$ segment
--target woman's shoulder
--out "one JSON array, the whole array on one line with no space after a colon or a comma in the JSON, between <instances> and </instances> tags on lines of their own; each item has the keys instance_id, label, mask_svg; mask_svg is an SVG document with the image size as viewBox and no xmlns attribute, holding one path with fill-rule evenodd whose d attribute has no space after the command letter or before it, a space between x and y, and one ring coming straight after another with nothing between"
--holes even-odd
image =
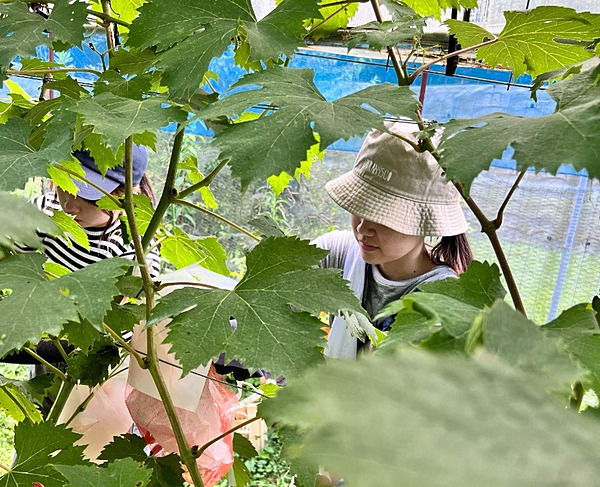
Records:
<instances>
[{"instance_id":1,"label":"woman's shoulder","mask_svg":"<svg viewBox=\"0 0 600 487\"><path fill-rule=\"evenodd\" d=\"M311 242L313 244L322 249L331 251L322 261L321 266L327 268L338 268L343 269L346 258L351 247L357 243L352 232L336 230L320 236Z\"/></svg>"}]
</instances>

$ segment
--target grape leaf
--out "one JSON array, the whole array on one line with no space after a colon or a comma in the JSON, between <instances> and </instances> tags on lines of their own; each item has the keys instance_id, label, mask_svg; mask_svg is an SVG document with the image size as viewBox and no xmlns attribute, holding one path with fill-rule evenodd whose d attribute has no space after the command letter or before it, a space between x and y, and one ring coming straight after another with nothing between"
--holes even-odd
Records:
<instances>
[{"instance_id":1,"label":"grape leaf","mask_svg":"<svg viewBox=\"0 0 600 487\"><path fill-rule=\"evenodd\" d=\"M548 336L560 339L565 344L567 351L591 374L587 380L591 382L590 386L597 390L600 385L600 329L596 320L596 314L587 304L583 303L563 311L557 318L542 326Z\"/></svg>"},{"instance_id":2,"label":"grape leaf","mask_svg":"<svg viewBox=\"0 0 600 487\"><path fill-rule=\"evenodd\" d=\"M174 228L174 233L165 238L162 242L160 252L162 256L170 262L178 269L196 263L201 266L223 275L229 276L229 270L226 264L226 254L216 237L191 238L184 232L178 228Z\"/></svg>"},{"instance_id":3,"label":"grape leaf","mask_svg":"<svg viewBox=\"0 0 600 487\"><path fill-rule=\"evenodd\" d=\"M117 459L130 458L138 462L144 463L146 467L151 468L153 472L150 481L146 487L184 487L182 476L183 472L179 458L176 454L170 454L164 457L148 456L143 449L147 446L144 439L136 435L126 434L121 437L117 437L109 444L104 449L99 458L101 460L113 461Z\"/></svg>"},{"instance_id":4,"label":"grape leaf","mask_svg":"<svg viewBox=\"0 0 600 487\"><path fill-rule=\"evenodd\" d=\"M96 133L100 133L104 142L115 153L124 142L125 138L135 134L142 134L149 131L154 132L167 125L171 121L184 121L187 115L179 109L174 107L162 108L165 99L161 96L155 96L141 100L135 100L114 95L108 91L92 98L85 98L70 109L81 115L85 124L93 126Z\"/></svg>"},{"instance_id":5,"label":"grape leaf","mask_svg":"<svg viewBox=\"0 0 600 487\"><path fill-rule=\"evenodd\" d=\"M47 137L40 150L36 150L29 144L30 126L29 121L19 118L13 118L0 126L0 190L10 190L23 188L30 177L46 175L46 167L50 163L71 159L71 151L70 134L66 132L55 138Z\"/></svg>"},{"instance_id":6,"label":"grape leaf","mask_svg":"<svg viewBox=\"0 0 600 487\"><path fill-rule=\"evenodd\" d=\"M0 246L10 248L14 248L15 244L32 249L37 249L41 247L41 242L38 232L53 235L59 234L60 230L57 226L48 216L37 210L34 205L19 197L5 192L0 192L0 208L2 208L2 212L0 212Z\"/></svg>"},{"instance_id":7,"label":"grape leaf","mask_svg":"<svg viewBox=\"0 0 600 487\"><path fill-rule=\"evenodd\" d=\"M102 73L98 78L94 84L94 94L98 95L104 92L109 92L117 96L137 100L141 99L143 95L151 91L156 73L142 74L132 77L128 76L124 77L112 69Z\"/></svg>"},{"instance_id":8,"label":"grape leaf","mask_svg":"<svg viewBox=\"0 0 600 487\"><path fill-rule=\"evenodd\" d=\"M43 32L45 28L45 21L40 15L34 14L29 11L27 4L19 1L5 2L0 3L0 43L0 66L4 67L8 66L15 57L28 57L36 54L36 46L51 45L51 39ZM4 74L1 79L5 79Z\"/></svg>"},{"instance_id":9,"label":"grape leaf","mask_svg":"<svg viewBox=\"0 0 600 487\"><path fill-rule=\"evenodd\" d=\"M63 325L63 337L67 339L70 344L83 350L88 350L98 340L105 337L85 319L80 322L76 322L70 321Z\"/></svg>"},{"instance_id":10,"label":"grape leaf","mask_svg":"<svg viewBox=\"0 0 600 487\"><path fill-rule=\"evenodd\" d=\"M343 477L350 486L377 487L384 485L441 485L452 487L491 485L499 487L529 487L535 485L580 486L599 476L600 470L597 460L597 439L600 429L598 422L577 414L547 395L534 381L490 357L478 362L450 354L442 355L407 350L390 357L366 357L355 363L331 361L280 391L277 397L261 404L258 411L271 422L298 428L306 434L288 453ZM360 383L361 393L356 395L356 385Z\"/></svg>"},{"instance_id":11,"label":"grape leaf","mask_svg":"<svg viewBox=\"0 0 600 487\"><path fill-rule=\"evenodd\" d=\"M477 0L406 0L402 2L398 0L381 0L381 5L384 5L390 12L394 12L403 6L407 6L423 17L433 16L440 21L442 10L448 8L477 8Z\"/></svg>"},{"instance_id":12,"label":"grape leaf","mask_svg":"<svg viewBox=\"0 0 600 487\"><path fill-rule=\"evenodd\" d=\"M389 46L394 46L404 42L411 41L415 38L420 38L425 24L425 18L409 18L393 21L373 22L354 28L348 38L348 49L354 48L361 44L366 44L370 47L379 50Z\"/></svg>"},{"instance_id":13,"label":"grape leaf","mask_svg":"<svg viewBox=\"0 0 600 487\"><path fill-rule=\"evenodd\" d=\"M546 335L541 328L525 318L522 314L511 308L506 302L498 300L484 315L483 322L483 339L486 350L493 353L509 364L536 378L536 383L549 389L570 393L570 384L579 378L581 371L565 351L561 343L555 338Z\"/></svg>"},{"instance_id":14,"label":"grape leaf","mask_svg":"<svg viewBox=\"0 0 600 487\"><path fill-rule=\"evenodd\" d=\"M547 90L557 102L556 112L542 117L521 117L500 113L496 113L476 119L452 121L445 125L444 138L440 147L443 151L441 164L446 170L448 179L463 183L467 192L473 179L482 171L488 169L493 158L501 158L504 151L510 145L514 150L513 158L517 161L517 171L533 166L537 170L544 169L555 175L562 164L572 164L577 171L586 168L591 178L600 178L600 139L597 135L597 128L600 123L600 85L595 81L600 74L600 64L596 60L591 68L553 85Z\"/></svg>"},{"instance_id":15,"label":"grape leaf","mask_svg":"<svg viewBox=\"0 0 600 487\"><path fill-rule=\"evenodd\" d=\"M45 85L46 88L51 89L58 90L61 94L65 96L76 100L80 100L82 95L87 95L88 91L79 84L76 80L69 76L62 80L52 81Z\"/></svg>"},{"instance_id":16,"label":"grape leaf","mask_svg":"<svg viewBox=\"0 0 600 487\"><path fill-rule=\"evenodd\" d=\"M55 468L68 480L64 487L140 487L147 486L152 474L151 470L146 468L141 464L131 459L127 458L125 459L117 460L103 467L74 465L76 466L58 465Z\"/></svg>"},{"instance_id":17,"label":"grape leaf","mask_svg":"<svg viewBox=\"0 0 600 487\"><path fill-rule=\"evenodd\" d=\"M17 421L22 421L26 418L33 422L37 422L42 420L41 414L37 408L23 393L15 382L0 376L0 410Z\"/></svg>"},{"instance_id":18,"label":"grape leaf","mask_svg":"<svg viewBox=\"0 0 600 487\"><path fill-rule=\"evenodd\" d=\"M83 229L73 218L73 217L62 211L55 211L52 217L52 219L64 234L69 234L66 236L76 242L88 250L90 249L88 236Z\"/></svg>"},{"instance_id":19,"label":"grape leaf","mask_svg":"<svg viewBox=\"0 0 600 487\"><path fill-rule=\"evenodd\" d=\"M579 62L592 57L593 53L585 49L584 45L567 43L561 40L589 41L598 36L600 25L600 14L578 13L573 9L554 6L542 6L528 11L505 11L506 24L494 44L482 47L477 50L477 57L492 67L500 65L510 68L516 78L526 72L537 75ZM482 29L476 36L476 29L471 26L462 27L464 23L455 20L446 22L464 48L480 42L489 35ZM463 37L463 27L466 33Z\"/></svg>"},{"instance_id":20,"label":"grape leaf","mask_svg":"<svg viewBox=\"0 0 600 487\"><path fill-rule=\"evenodd\" d=\"M322 311L344 309L364 314L357 299L334 269L321 269L315 267L327 253L296 238L272 237L264 240L247 255L247 274L233 290L204 290L196 288L179 289L161 298L149 323L159 322L173 316L166 341L172 345L171 351L181 363L185 373L223 352L242 361L247 368L264 368L274 374L294 375L323 358L317 347L322 340L320 328L322 324L316 317ZM231 316L237 321L237 328L233 332L230 325Z\"/></svg>"},{"instance_id":21,"label":"grape leaf","mask_svg":"<svg viewBox=\"0 0 600 487\"><path fill-rule=\"evenodd\" d=\"M101 383L107 379L111 369L118 365L120 361L120 357L118 349L113 344L112 340L106 337L99 338L92 345L92 349L84 349L71 356L67 362L67 371L70 377L72 377L81 384L93 387Z\"/></svg>"},{"instance_id":22,"label":"grape leaf","mask_svg":"<svg viewBox=\"0 0 600 487\"><path fill-rule=\"evenodd\" d=\"M359 6L358 3L348 3L343 6L343 9L341 5L319 7L320 18L314 18L304 23L310 27L310 35L313 40L317 41L338 32L338 29L343 29L347 27L350 20L355 16Z\"/></svg>"},{"instance_id":23,"label":"grape leaf","mask_svg":"<svg viewBox=\"0 0 600 487\"><path fill-rule=\"evenodd\" d=\"M417 103L409 87L384 84L373 86L331 102L326 100L313 83L314 71L306 69L274 68L245 76L231 87L232 94L214 103L198 113L204 120L227 115L237 115L260 103L272 103L278 108L272 115L243 123L237 123L216 135L214 143L221 148L221 157L231 158L232 174L241 179L243 189L252 181L279 174L282 170L292 174L305 158L308 150L316 143L312 129L319 134L321 147L325 148L337 140L363 134L372 128L384 130L383 119L386 114L415 117ZM240 86L248 89L239 92Z\"/></svg>"},{"instance_id":24,"label":"grape leaf","mask_svg":"<svg viewBox=\"0 0 600 487\"><path fill-rule=\"evenodd\" d=\"M163 73L163 83L169 87L170 98L188 97L197 89L212 59L221 55L242 28L251 47L251 58L266 60L284 55L291 56L298 45L303 44L302 35L306 32L303 26L303 19L317 13L316 0L285 0L263 19L257 22L250 0L232 0L199 5L195 0L178 0L175 5L162 2L148 2L141 9L141 15L131 24L129 45L138 49L155 46L159 52L155 65ZM195 52L193 62L190 62L189 52Z\"/></svg>"},{"instance_id":25,"label":"grape leaf","mask_svg":"<svg viewBox=\"0 0 600 487\"><path fill-rule=\"evenodd\" d=\"M48 281L41 268L46 256L38 254L26 254L11 257L0 262L0 289L12 289L12 293L0 301L0 313L3 317L3 324L0 336L0 357L14 349L18 349L29 341L37 342L43 333L59 334L63 324L69 321L79 321L80 317L89 320L98 330L102 330L102 319L111 305L111 299L119 293L115 283L117 278L125 273L126 269L131 266L131 261L119 258L106 259L56 279Z\"/></svg>"},{"instance_id":26,"label":"grape leaf","mask_svg":"<svg viewBox=\"0 0 600 487\"><path fill-rule=\"evenodd\" d=\"M59 465L79 465L88 466L89 462L83 459L84 446L74 446L74 443L82 437L61 425L56 425L51 422L32 423L27 420L17 425L15 431L15 443L16 457L15 462L10 471L0 478L0 487L32 486L38 483L46 487L63 487L66 479L54 468Z\"/></svg>"},{"instance_id":27,"label":"grape leaf","mask_svg":"<svg viewBox=\"0 0 600 487\"><path fill-rule=\"evenodd\" d=\"M110 68L124 75L131 75L142 74L151 68L156 54L149 49L147 49L140 51L132 49L127 50L123 48L119 48L114 51L113 56L110 62Z\"/></svg>"},{"instance_id":28,"label":"grape leaf","mask_svg":"<svg viewBox=\"0 0 600 487\"><path fill-rule=\"evenodd\" d=\"M87 16L86 9L88 5L86 2L77 0L73 1L59 1L54 3L51 13L44 26L45 30L49 31L52 35L52 41L58 40L65 44L67 48L73 46L79 46L83 42L85 31L85 24L87 20Z\"/></svg>"}]
</instances>

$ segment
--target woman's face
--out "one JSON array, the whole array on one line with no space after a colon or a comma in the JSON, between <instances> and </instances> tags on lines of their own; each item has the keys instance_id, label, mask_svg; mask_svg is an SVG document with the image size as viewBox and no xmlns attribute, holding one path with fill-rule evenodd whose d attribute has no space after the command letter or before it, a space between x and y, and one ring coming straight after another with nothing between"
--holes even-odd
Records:
<instances>
[{"instance_id":1,"label":"woman's face","mask_svg":"<svg viewBox=\"0 0 600 487\"><path fill-rule=\"evenodd\" d=\"M106 226L111 218L109 214L100 209L92 202L72 195L58 188L56 188L61 206L65 212L73 216L75 220L82 228L97 227L102 227Z\"/></svg>"},{"instance_id":2,"label":"woman's face","mask_svg":"<svg viewBox=\"0 0 600 487\"><path fill-rule=\"evenodd\" d=\"M358 243L363 260L372 265L377 265L384 277L391 280L402 280L428 271L433 265L425 248L423 236L406 235L379 224L363 219L355 215L351 215L351 225L356 239Z\"/></svg>"}]
</instances>

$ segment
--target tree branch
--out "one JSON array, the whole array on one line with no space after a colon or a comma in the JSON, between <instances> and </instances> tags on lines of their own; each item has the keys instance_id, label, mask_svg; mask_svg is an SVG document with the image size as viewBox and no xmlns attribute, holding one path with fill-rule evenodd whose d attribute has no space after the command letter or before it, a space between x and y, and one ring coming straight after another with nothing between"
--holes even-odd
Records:
<instances>
[{"instance_id":1,"label":"tree branch","mask_svg":"<svg viewBox=\"0 0 600 487\"><path fill-rule=\"evenodd\" d=\"M518 175L516 179L511 188L507 194L504 201L499 209L496 217L493 222L496 229L499 229L502 224L503 220L503 215L506 207L509 201L516 190L520 182L525 175L526 171L521 171Z\"/></svg>"}]
</instances>

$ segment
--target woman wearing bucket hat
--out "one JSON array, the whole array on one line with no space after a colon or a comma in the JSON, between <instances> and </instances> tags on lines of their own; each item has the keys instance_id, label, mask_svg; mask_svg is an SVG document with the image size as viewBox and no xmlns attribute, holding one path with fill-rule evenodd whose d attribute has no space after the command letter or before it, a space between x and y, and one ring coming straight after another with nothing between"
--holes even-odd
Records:
<instances>
[{"instance_id":1,"label":"woman wearing bucket hat","mask_svg":"<svg viewBox=\"0 0 600 487\"><path fill-rule=\"evenodd\" d=\"M61 237L43 236L43 248L50 261L60 264L73 271L106 258L114 257L135 258L135 251L132 243L127 244L124 240L119 218L120 212L100 209L96 202L105 194L95 187L77 179L72 179L79 192L74 196L58 187L33 200L39 209L50 215L56 211L63 211L71 215L87 235L89 243L89 249L73 241ZM75 150L72 155L81 163L86 179L107 193L120 196L124 194L125 172L122 165L108 170L104 176L88 150ZM154 195L145 173L148 160L146 147L133 145L133 177L134 191L149 196L154 204ZM153 248L147 255L151 276L156 277L160 271L160 257L157 248Z\"/></svg>"},{"instance_id":2,"label":"woman wearing bucket hat","mask_svg":"<svg viewBox=\"0 0 600 487\"><path fill-rule=\"evenodd\" d=\"M322 266L343 269L343 274L371 317L375 317L384 306L419 288L421 284L456 276L467 268L473 257L466 236L467 224L460 205L460 197L453 185L445 180L443 170L429 152L419 152L402 138L418 143L413 134L417 129L415 124L399 122L388 127L389 133L373 130L367 136L359 152L352 170L326 184L326 189L332 199L342 208L350 213L352 231L335 231L318 238L312 243L331 252L323 261ZM333 321L325 354L333 358L354 359L362 343L351 335L342 316L336 316ZM393 316L373 321L376 328L386 332L391 326ZM425 244L426 236L442 237L439 243L430 250Z\"/></svg>"}]
</instances>

